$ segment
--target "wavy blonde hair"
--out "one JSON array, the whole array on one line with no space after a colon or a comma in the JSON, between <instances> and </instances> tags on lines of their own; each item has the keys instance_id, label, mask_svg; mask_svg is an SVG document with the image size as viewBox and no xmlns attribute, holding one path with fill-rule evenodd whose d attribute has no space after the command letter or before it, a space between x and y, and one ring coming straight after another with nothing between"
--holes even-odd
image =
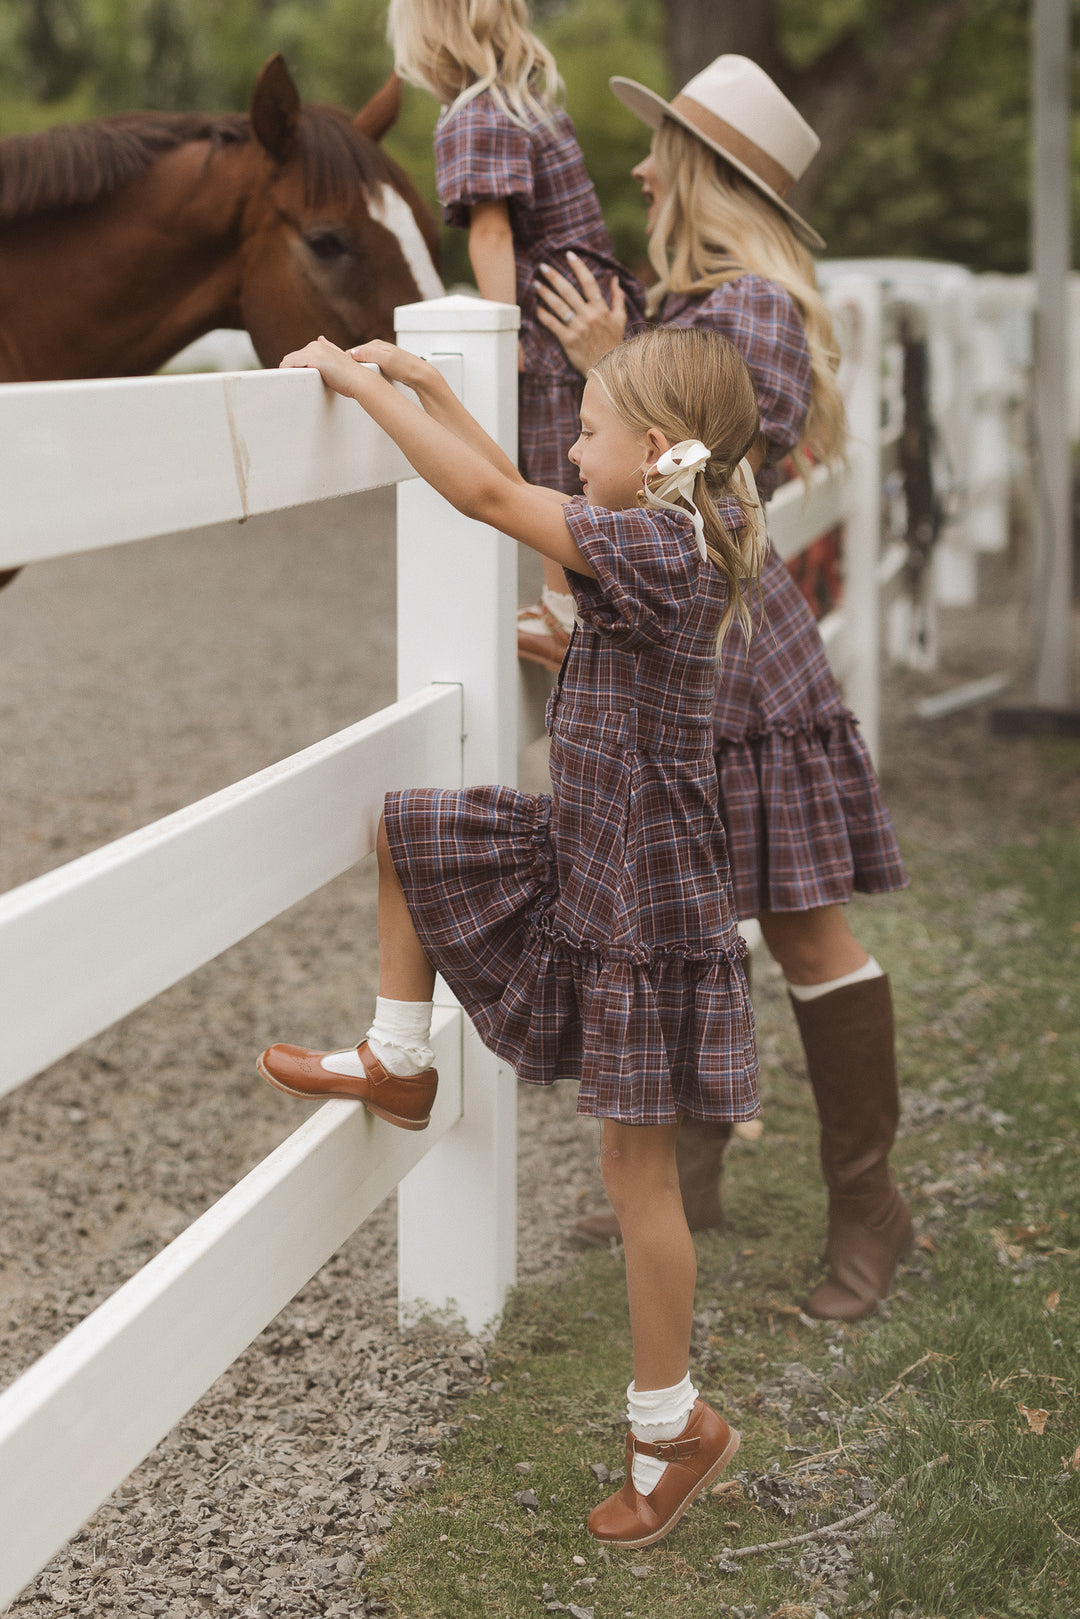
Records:
<instances>
[{"instance_id":1,"label":"wavy blonde hair","mask_svg":"<svg viewBox=\"0 0 1080 1619\"><path fill-rule=\"evenodd\" d=\"M727 581L729 600L718 634L718 649L733 618L737 618L748 642L752 625L746 588L760 573L768 544L759 506L750 493L737 469L759 435L759 415L755 388L748 366L734 345L716 331L703 328L666 328L661 326L642 332L605 353L589 373L599 381L618 416L636 433L658 428L672 445L688 439L699 439L711 453L711 459L695 479L694 500L702 519L708 556ZM735 498L745 519L734 531L725 526L716 507L723 498Z\"/></svg>"},{"instance_id":2,"label":"wavy blonde hair","mask_svg":"<svg viewBox=\"0 0 1080 1619\"><path fill-rule=\"evenodd\" d=\"M563 88L553 56L531 31L525 0L390 0L387 31L399 76L433 94L444 105L453 109L487 90L507 115L524 127L538 118L549 124Z\"/></svg>"},{"instance_id":3,"label":"wavy blonde hair","mask_svg":"<svg viewBox=\"0 0 1080 1619\"><path fill-rule=\"evenodd\" d=\"M844 405L836 380L839 353L831 316L818 288L813 257L796 236L783 215L760 191L700 140L670 119L664 119L653 141L652 154L665 195L649 238L649 256L659 278L648 295L649 314L655 314L668 293L706 292L749 271L776 283L790 295L802 318L810 355L812 399L794 459L804 477L809 457L826 463L843 458L845 443Z\"/></svg>"}]
</instances>

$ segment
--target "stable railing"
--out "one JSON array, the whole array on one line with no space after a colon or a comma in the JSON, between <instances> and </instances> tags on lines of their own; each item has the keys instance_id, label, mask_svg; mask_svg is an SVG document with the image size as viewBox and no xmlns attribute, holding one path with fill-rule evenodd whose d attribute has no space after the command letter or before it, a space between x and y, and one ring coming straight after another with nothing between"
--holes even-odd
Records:
<instances>
[{"instance_id":1,"label":"stable railing","mask_svg":"<svg viewBox=\"0 0 1080 1619\"><path fill-rule=\"evenodd\" d=\"M515 641L516 547L458 514L417 478L388 439L353 404L329 395L313 372L251 373L11 386L0 389L0 569L398 483L398 694L396 704L295 756L0 897L0 1092L14 1088L370 853L385 791L398 786L514 782L519 744L535 737L545 686L527 671L519 688ZM516 1238L516 1096L513 1076L487 1052L441 983L433 1038L442 1082L429 1131L399 1132L352 1103L330 1102L0 1396L0 1605L9 1602L389 1192L398 1187L400 1309L454 1307L475 1331L497 1316L514 1277ZM845 386L853 436L848 464L782 490L769 507L774 539L789 557L838 520L848 526L846 599L823 628L852 703L876 745L881 493L881 295L875 283L853 278L832 292L846 347ZM516 308L455 296L398 310L399 342L437 363L471 412L511 454L516 441Z\"/></svg>"}]
</instances>

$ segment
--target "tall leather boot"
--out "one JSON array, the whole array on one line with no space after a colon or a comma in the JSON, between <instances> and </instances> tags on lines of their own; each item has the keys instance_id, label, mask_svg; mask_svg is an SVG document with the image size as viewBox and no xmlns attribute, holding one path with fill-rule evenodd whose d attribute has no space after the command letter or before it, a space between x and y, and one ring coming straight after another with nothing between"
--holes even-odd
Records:
<instances>
[{"instance_id":1,"label":"tall leather boot","mask_svg":"<svg viewBox=\"0 0 1080 1619\"><path fill-rule=\"evenodd\" d=\"M676 1155L681 1195L690 1231L716 1229L723 1224L723 1211L720 1187L724 1153L733 1129L731 1122L713 1123L683 1118L677 1139ZM575 1223L574 1234L583 1243L605 1247L622 1241L618 1220L613 1212L580 1217Z\"/></svg>"},{"instance_id":2,"label":"tall leather boot","mask_svg":"<svg viewBox=\"0 0 1080 1619\"><path fill-rule=\"evenodd\" d=\"M896 1266L913 1245L910 1209L898 1189L887 1162L900 1116L889 978L882 976L846 986L809 1001L791 1000L803 1043L821 1126L820 1157L828 1194L827 1277L804 1305L807 1314L820 1319L852 1321L869 1314L889 1292Z\"/></svg>"}]
</instances>

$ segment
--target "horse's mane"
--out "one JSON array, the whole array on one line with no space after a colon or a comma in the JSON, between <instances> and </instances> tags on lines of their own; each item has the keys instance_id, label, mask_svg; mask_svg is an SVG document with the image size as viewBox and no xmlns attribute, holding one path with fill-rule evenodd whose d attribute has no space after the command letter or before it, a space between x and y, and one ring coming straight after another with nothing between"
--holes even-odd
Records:
<instances>
[{"instance_id":1,"label":"horse's mane","mask_svg":"<svg viewBox=\"0 0 1080 1619\"><path fill-rule=\"evenodd\" d=\"M251 123L244 114L215 115L134 111L77 124L61 124L40 133L13 135L0 140L0 225L33 214L91 205L145 172L160 156L190 142L209 141L209 157L222 148L252 141ZM395 170L378 145L358 132L345 112L331 106L311 105L301 108L296 149L308 205L317 208L348 199L360 188L367 192L374 183L392 179Z\"/></svg>"}]
</instances>

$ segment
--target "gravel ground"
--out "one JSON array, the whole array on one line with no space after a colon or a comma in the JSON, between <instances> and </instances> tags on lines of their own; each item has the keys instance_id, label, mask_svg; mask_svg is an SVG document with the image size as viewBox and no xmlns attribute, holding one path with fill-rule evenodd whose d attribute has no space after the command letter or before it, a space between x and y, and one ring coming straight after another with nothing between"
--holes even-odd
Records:
<instances>
[{"instance_id":1,"label":"gravel ground","mask_svg":"<svg viewBox=\"0 0 1080 1619\"><path fill-rule=\"evenodd\" d=\"M385 705L393 697L392 497L382 493L329 504L318 523L283 515L37 566L0 595L0 892L250 773ZM397 1334L393 1198L375 1213L13 1605L21 1619L67 1614L362 1614L353 1577L401 1490L422 1488L460 1398L485 1378L484 1349L448 1322ZM253 1054L275 1037L331 1045L355 1030L374 990L374 872L366 861L0 1103L0 1384L11 1380L288 1135L303 1113L271 1092L253 1075ZM991 829L1024 831L1048 810L1024 764L1032 743L988 744L981 712L920 729L905 719L914 695L1019 662L1020 621L1004 577L988 608L946 619L942 665L936 675L889 682L885 780L904 835L968 849ZM572 1086L521 1094L519 1275L524 1281L559 1269L571 1251L566 1235L575 1213L599 1204L595 1127L575 1117Z\"/></svg>"}]
</instances>

